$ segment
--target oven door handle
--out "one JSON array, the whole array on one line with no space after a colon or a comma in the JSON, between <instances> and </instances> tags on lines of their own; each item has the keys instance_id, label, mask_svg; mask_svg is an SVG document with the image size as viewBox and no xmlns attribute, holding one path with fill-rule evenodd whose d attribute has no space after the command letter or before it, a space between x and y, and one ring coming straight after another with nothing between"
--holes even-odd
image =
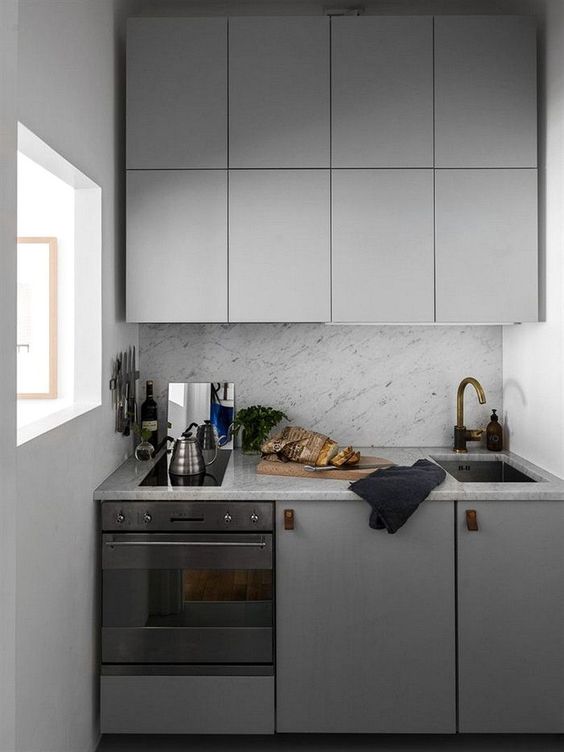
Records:
<instances>
[{"instance_id":1,"label":"oven door handle","mask_svg":"<svg viewBox=\"0 0 564 752\"><path fill-rule=\"evenodd\" d=\"M127 546L167 546L184 547L201 546L224 547L250 547L265 548L267 544L264 538L261 538L259 542L244 542L188 541L106 541L105 545L110 547Z\"/></svg>"}]
</instances>

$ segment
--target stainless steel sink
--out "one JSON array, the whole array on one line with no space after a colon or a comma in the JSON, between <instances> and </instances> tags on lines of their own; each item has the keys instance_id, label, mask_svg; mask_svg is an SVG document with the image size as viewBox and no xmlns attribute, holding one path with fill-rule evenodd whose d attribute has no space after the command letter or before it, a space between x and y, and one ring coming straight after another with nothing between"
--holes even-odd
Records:
<instances>
[{"instance_id":1,"label":"stainless steel sink","mask_svg":"<svg viewBox=\"0 0 564 752\"><path fill-rule=\"evenodd\" d=\"M484 483L488 482L501 483L528 483L537 481L503 460L444 460L432 457L435 462L459 482Z\"/></svg>"}]
</instances>

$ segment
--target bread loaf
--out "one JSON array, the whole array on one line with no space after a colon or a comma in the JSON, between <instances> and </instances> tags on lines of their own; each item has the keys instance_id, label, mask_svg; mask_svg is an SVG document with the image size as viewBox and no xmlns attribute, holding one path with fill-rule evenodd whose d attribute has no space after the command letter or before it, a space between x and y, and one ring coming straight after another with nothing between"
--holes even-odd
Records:
<instances>
[{"instance_id":1,"label":"bread loaf","mask_svg":"<svg viewBox=\"0 0 564 752\"><path fill-rule=\"evenodd\" d=\"M280 434L266 441L261 448L263 458L273 461L292 461L304 464L327 465L338 452L338 444L325 435L296 426L294 427L287 426Z\"/></svg>"},{"instance_id":2,"label":"bread loaf","mask_svg":"<svg viewBox=\"0 0 564 752\"><path fill-rule=\"evenodd\" d=\"M351 459L355 453L351 445L343 449L336 454L331 460L331 464L337 467L347 464Z\"/></svg>"}]
</instances>

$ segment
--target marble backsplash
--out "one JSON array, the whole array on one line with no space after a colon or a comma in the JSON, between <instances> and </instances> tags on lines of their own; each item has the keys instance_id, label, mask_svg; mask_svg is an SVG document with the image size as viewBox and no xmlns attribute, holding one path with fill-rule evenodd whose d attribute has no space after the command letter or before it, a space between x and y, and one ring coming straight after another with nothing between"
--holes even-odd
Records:
<instances>
[{"instance_id":1,"label":"marble backsplash","mask_svg":"<svg viewBox=\"0 0 564 752\"><path fill-rule=\"evenodd\" d=\"M487 405L480 406L471 387L467 389L465 423L470 428L486 427L492 407L502 415L502 331L500 326L328 326L321 324L146 324L139 327L141 379L153 379L160 415L165 416L168 381L235 381L237 408L259 403L280 408L290 416L294 425L302 425L330 435L341 443L370 446L436 446L450 444L455 420L456 387L462 378L469 375L477 377L486 391Z\"/></svg>"}]
</instances>

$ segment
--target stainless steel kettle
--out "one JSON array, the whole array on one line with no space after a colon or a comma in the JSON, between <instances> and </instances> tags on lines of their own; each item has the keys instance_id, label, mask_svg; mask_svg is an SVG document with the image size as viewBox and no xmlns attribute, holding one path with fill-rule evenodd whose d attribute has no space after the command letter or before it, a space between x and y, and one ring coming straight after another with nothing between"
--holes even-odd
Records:
<instances>
[{"instance_id":1,"label":"stainless steel kettle","mask_svg":"<svg viewBox=\"0 0 564 752\"><path fill-rule=\"evenodd\" d=\"M204 423L198 426L194 423L187 429L189 430L194 426L196 426L196 437L201 449L215 449L221 442L220 438L218 438L217 431L215 427L210 420L205 420Z\"/></svg>"},{"instance_id":2,"label":"stainless steel kettle","mask_svg":"<svg viewBox=\"0 0 564 752\"><path fill-rule=\"evenodd\" d=\"M203 456L201 448L197 439L187 430L183 435L174 441L172 456L169 467L169 473L173 475L186 476L192 476L204 473L207 467L215 462L217 455L217 446L212 460L206 463Z\"/></svg>"}]
</instances>

